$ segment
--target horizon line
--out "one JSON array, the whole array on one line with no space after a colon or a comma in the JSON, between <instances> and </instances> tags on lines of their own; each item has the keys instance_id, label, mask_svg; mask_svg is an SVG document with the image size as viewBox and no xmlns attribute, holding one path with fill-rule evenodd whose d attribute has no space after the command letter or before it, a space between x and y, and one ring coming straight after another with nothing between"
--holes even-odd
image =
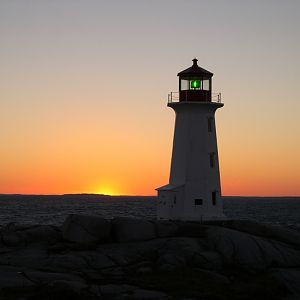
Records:
<instances>
[{"instance_id":1,"label":"horizon line","mask_svg":"<svg viewBox=\"0 0 300 300\"><path fill-rule=\"evenodd\" d=\"M157 197L157 195L125 195L127 194L114 195L95 193L73 193L53 194L44 194L20 193L0 193L0 196L98 196L119 197ZM264 196L258 195L222 195L222 197L230 197L241 198L245 197L252 198L300 198L300 195L271 195Z\"/></svg>"}]
</instances>

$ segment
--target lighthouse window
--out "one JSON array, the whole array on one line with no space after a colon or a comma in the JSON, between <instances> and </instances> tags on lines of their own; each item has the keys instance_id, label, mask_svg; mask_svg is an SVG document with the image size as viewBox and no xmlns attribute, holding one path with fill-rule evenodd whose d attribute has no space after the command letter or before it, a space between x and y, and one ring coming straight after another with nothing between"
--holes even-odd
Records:
<instances>
[{"instance_id":1,"label":"lighthouse window","mask_svg":"<svg viewBox=\"0 0 300 300\"><path fill-rule=\"evenodd\" d=\"M180 86L180 90L189 90L189 80L187 80L181 79Z\"/></svg>"},{"instance_id":2,"label":"lighthouse window","mask_svg":"<svg viewBox=\"0 0 300 300\"><path fill-rule=\"evenodd\" d=\"M213 204L215 207L216 203L217 198L216 200L217 196L217 192L215 191L213 192L212 193L212 206Z\"/></svg>"},{"instance_id":3,"label":"lighthouse window","mask_svg":"<svg viewBox=\"0 0 300 300\"><path fill-rule=\"evenodd\" d=\"M199 80L191 80L190 85L191 83L191 89L200 89L201 85L201 81Z\"/></svg>"},{"instance_id":4,"label":"lighthouse window","mask_svg":"<svg viewBox=\"0 0 300 300\"><path fill-rule=\"evenodd\" d=\"M195 206L202 205L203 205L203 199L195 199Z\"/></svg>"},{"instance_id":5,"label":"lighthouse window","mask_svg":"<svg viewBox=\"0 0 300 300\"><path fill-rule=\"evenodd\" d=\"M213 168L214 168L215 164L215 153L210 153L209 157L210 161L210 167Z\"/></svg>"},{"instance_id":6,"label":"lighthouse window","mask_svg":"<svg viewBox=\"0 0 300 300\"><path fill-rule=\"evenodd\" d=\"M210 86L208 78L207 80L203 80L203 88L201 89L206 90L208 90L206 91L210 90Z\"/></svg>"}]
</instances>

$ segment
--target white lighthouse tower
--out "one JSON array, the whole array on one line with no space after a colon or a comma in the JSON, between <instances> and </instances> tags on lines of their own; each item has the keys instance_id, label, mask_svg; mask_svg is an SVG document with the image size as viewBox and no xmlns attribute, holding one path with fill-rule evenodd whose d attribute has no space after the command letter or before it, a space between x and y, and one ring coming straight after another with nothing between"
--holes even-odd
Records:
<instances>
[{"instance_id":1,"label":"white lighthouse tower","mask_svg":"<svg viewBox=\"0 0 300 300\"><path fill-rule=\"evenodd\" d=\"M215 113L217 109L223 106L220 94L212 95L212 73L198 66L196 57L191 67L179 73L179 92L168 94L168 106L175 110L176 116L171 167L169 183L157 189L158 193L158 209L157 213L158 219L193 220L205 220L224 219L221 195L220 179L215 118Z\"/></svg>"}]
</instances>

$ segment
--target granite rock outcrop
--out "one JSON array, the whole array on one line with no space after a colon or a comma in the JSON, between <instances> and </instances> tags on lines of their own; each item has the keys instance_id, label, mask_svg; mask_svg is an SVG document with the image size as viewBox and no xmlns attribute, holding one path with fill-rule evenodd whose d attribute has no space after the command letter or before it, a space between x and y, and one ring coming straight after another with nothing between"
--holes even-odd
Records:
<instances>
[{"instance_id":1,"label":"granite rock outcrop","mask_svg":"<svg viewBox=\"0 0 300 300\"><path fill-rule=\"evenodd\" d=\"M9 224L0 228L0 299L25 300L44 299L149 299L232 299L300 299L300 234L295 231L248 221L232 221L199 223L193 222L143 220L128 218L116 218L108 221L100 216L69 215L61 227L55 226Z\"/></svg>"}]
</instances>

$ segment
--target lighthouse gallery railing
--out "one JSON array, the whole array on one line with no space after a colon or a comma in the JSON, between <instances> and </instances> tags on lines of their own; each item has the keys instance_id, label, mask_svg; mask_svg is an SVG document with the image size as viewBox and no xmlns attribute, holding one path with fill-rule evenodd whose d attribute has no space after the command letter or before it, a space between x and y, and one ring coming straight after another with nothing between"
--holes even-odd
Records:
<instances>
[{"instance_id":1,"label":"lighthouse gallery railing","mask_svg":"<svg viewBox=\"0 0 300 300\"><path fill-rule=\"evenodd\" d=\"M179 102L179 92L170 92L168 95L168 104L176 102ZM221 93L212 93L211 98L211 102L220 103L221 103Z\"/></svg>"}]
</instances>

